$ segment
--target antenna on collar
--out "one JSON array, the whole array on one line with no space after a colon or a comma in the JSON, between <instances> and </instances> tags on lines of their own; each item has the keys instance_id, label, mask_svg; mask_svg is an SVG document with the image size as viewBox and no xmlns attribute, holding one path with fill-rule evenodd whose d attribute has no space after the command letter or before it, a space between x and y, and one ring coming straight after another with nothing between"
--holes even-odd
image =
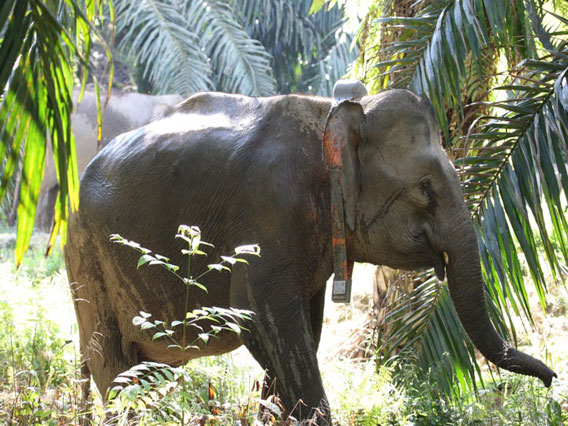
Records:
<instances>
[{"instance_id":1,"label":"antenna on collar","mask_svg":"<svg viewBox=\"0 0 568 426\"><path fill-rule=\"evenodd\" d=\"M351 102L354 98L359 98L368 94L367 89L359 80L338 80L334 87L333 94L334 100L326 122L323 138L323 150L325 163L329 171L331 200L331 222L334 274L332 293L332 301L339 303L349 303L351 295L351 277L353 266L353 262L348 261L346 248L344 204L343 191L341 180L343 172L343 164L341 152L341 143L340 136L327 125L335 110L344 102Z\"/></svg>"}]
</instances>

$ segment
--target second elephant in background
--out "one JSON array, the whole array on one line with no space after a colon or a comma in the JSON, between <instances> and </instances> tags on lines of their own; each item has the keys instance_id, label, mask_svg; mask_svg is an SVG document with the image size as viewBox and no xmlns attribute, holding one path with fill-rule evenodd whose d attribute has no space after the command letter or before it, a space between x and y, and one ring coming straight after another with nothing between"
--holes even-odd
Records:
<instances>
[{"instance_id":1,"label":"second elephant in background","mask_svg":"<svg viewBox=\"0 0 568 426\"><path fill-rule=\"evenodd\" d=\"M175 94L158 96L136 93L126 93L113 88L109 101L102 111L102 136L100 146L97 142L97 111L95 94L93 90L87 89L81 101L72 116L72 125L76 146L78 172L80 176L87 165L99 150L118 135L141 126L164 114L172 106L182 101L182 96ZM54 208L58 191L58 183L55 169L51 144L48 144L45 170L39 197L35 224L39 229L48 231L52 225L54 214ZM79 94L79 89L74 89L74 100L75 104ZM101 94L101 102L104 102L105 94Z\"/></svg>"}]
</instances>

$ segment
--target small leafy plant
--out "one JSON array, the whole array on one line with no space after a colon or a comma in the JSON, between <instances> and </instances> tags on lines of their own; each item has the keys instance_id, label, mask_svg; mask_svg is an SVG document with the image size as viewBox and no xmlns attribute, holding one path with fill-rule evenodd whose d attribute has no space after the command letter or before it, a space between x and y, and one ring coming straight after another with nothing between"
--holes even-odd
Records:
<instances>
[{"instance_id":1,"label":"small leafy plant","mask_svg":"<svg viewBox=\"0 0 568 426\"><path fill-rule=\"evenodd\" d=\"M68 342L62 336L56 323L47 318L44 309L38 306L33 316L17 327L13 310L8 303L0 300L0 321L3 326L3 332L0 336L0 404L0 424L57 424L56 417L67 423L72 423L73 413L65 409L74 396L75 390L71 384L75 371L69 359Z\"/></svg>"},{"instance_id":2,"label":"small leafy plant","mask_svg":"<svg viewBox=\"0 0 568 426\"><path fill-rule=\"evenodd\" d=\"M118 244L128 246L141 253L137 263L137 269L144 265L162 267L179 280L185 287L185 318L174 320L168 323L159 319L151 320L152 314L142 311L133 318L133 324L144 330L154 330L152 340L163 339L168 341L168 348L185 352L208 344L209 340L224 330L240 334L243 329L239 322L252 320L253 312L236 308L205 307L189 310L191 286L207 292L206 286L201 283L204 276L214 271L223 271L232 272L232 267L238 263L249 264L244 255L260 256L260 247L255 244L236 247L232 255L221 256L219 262L207 265L207 270L194 277L191 269L193 256L208 256L202 247L213 245L202 240L200 229L196 226L180 225L176 237L187 243L187 247L180 252L187 257L187 276L179 274L180 267L170 262L170 258L154 253L135 242L128 240L117 234L111 235L110 240ZM173 368L165 364L145 362L122 373L115 379L116 386L112 389L108 399L117 401L110 410L119 416L115 419L122 423L133 419L131 411L135 411L139 422L143 417L150 421L179 421L181 425L186 423L186 413L190 416L196 412L195 401L197 397L189 392L190 379L181 368ZM189 328L198 330L196 339L189 341L187 332ZM206 330L199 324L204 321L210 322L210 328ZM176 337L176 330L181 330L181 340ZM181 385L181 392L175 392Z\"/></svg>"}]
</instances>

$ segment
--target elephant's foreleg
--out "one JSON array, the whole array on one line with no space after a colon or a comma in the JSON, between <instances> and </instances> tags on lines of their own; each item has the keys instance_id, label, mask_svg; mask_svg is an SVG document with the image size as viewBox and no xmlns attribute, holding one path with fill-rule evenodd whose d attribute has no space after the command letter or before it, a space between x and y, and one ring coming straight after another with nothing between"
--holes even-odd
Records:
<instances>
[{"instance_id":1,"label":"elephant's foreleg","mask_svg":"<svg viewBox=\"0 0 568 426\"><path fill-rule=\"evenodd\" d=\"M316 353L316 342L313 334L309 300L301 299L301 292L296 292L289 275L284 271L277 274L256 275L243 268L234 268L231 283L231 305L255 311L254 320L246 325L250 332L243 332L242 337L243 342L262 367L267 370L269 387L275 378L275 389L286 412L285 416L290 415L298 419L317 418L317 424L327 424L329 420L329 410L326 396L322 385Z\"/></svg>"}]
</instances>

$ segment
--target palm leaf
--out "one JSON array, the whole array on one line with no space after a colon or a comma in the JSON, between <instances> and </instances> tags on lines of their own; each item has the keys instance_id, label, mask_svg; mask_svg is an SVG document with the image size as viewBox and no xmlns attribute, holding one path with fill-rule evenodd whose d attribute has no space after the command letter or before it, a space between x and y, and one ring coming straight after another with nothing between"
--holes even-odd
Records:
<instances>
[{"instance_id":1,"label":"palm leaf","mask_svg":"<svg viewBox=\"0 0 568 426\"><path fill-rule=\"evenodd\" d=\"M442 370L444 379L439 384L446 393L459 392L460 387L453 387L454 377L458 377L462 386L470 391L476 391L476 380L481 379L480 369L475 360L475 350L458 319L447 289L429 270L407 275L414 284L414 289L409 293L402 292L401 296L393 301L391 305L386 307L387 313L379 325L377 357L385 365L404 366L411 359L416 359L425 372L438 365L445 365ZM456 355L448 360L447 353ZM395 282L392 286L397 287L399 283Z\"/></svg>"},{"instance_id":2,"label":"palm leaf","mask_svg":"<svg viewBox=\"0 0 568 426\"><path fill-rule=\"evenodd\" d=\"M478 233L490 315L499 333L507 338L509 326L516 341L510 311L530 317L527 290L523 281L519 249L526 259L542 304L545 300L544 266L537 253L541 243L551 270L558 272L561 266L555 256L555 242L566 259L566 219L562 210L563 177L566 172L566 115L561 98L565 86L566 52L562 49L538 60L536 45L526 39L535 39L526 23L527 11L523 2L465 1L420 2L415 16L380 18L374 22L387 26L399 37L373 50L379 54L370 56L380 31L372 30L374 23L371 17L361 33L366 35L363 58L358 65L373 78L379 77L379 88L393 86L409 87L429 98L434 105L440 126L446 133L446 144L461 176L466 199L472 210ZM391 332L406 339L398 343L418 352L420 365L427 366L436 359L441 362L443 349L452 353L455 375L447 376L446 390L452 389L451 380L455 376L469 388L475 387L475 360L467 345L457 344L452 324L458 324L455 313L441 305L443 286L436 291L415 293L416 301L411 303L409 299L393 304L389 318L397 319ZM504 74L512 76L507 79L495 74L493 55L503 53L512 69ZM398 313L411 310L413 306L419 306L423 313L397 317ZM467 118L468 131L464 132L465 112L469 106L477 116ZM501 89L488 91L483 87L500 80ZM496 102L502 92L510 93L507 100ZM559 31L552 35L561 40L566 34ZM547 229L547 217L552 222L552 229ZM450 126L449 117L458 122ZM553 46L563 45L554 39ZM526 60L517 67L520 57ZM544 199L547 209L541 206ZM477 86L474 93L467 93ZM473 99L475 104L467 105Z\"/></svg>"},{"instance_id":3,"label":"palm leaf","mask_svg":"<svg viewBox=\"0 0 568 426\"><path fill-rule=\"evenodd\" d=\"M3 92L0 105L1 143L0 152L2 156L0 198L4 196L8 184L13 178L22 148L24 153L18 213L18 235L16 247L16 261L20 264L32 233L37 201L45 159L46 133L50 134L60 188L59 205L56 226L52 233L52 242L60 229L62 233L61 244L65 243L65 225L69 207L76 210L78 203L78 181L70 121L70 115L72 110L71 93L74 82L73 57L80 57L81 51L58 19L69 12L82 22L74 29L76 37L89 50L91 25L98 10L93 1L81 6L71 0L53 3L53 10L38 0L23 2L8 1L0 10L2 16L11 15L11 19L3 21L2 30L3 38L0 43L0 60L5 65L0 72L0 82Z\"/></svg>"},{"instance_id":4,"label":"palm leaf","mask_svg":"<svg viewBox=\"0 0 568 426\"><path fill-rule=\"evenodd\" d=\"M139 62L144 65L144 75L151 81L157 92L162 93L177 93L185 95L200 91L209 90L213 88L211 77L212 72L199 37L199 28L191 25L185 18L183 5L173 0L144 0L137 2L132 2L125 0L115 0L117 29L120 39L120 45L124 51L136 57Z\"/></svg>"},{"instance_id":5,"label":"palm leaf","mask_svg":"<svg viewBox=\"0 0 568 426\"><path fill-rule=\"evenodd\" d=\"M270 56L260 44L249 36L235 18L231 2L223 0L178 2L174 0L145 0L134 4L125 0L120 0L116 2L117 14L117 24L123 50L135 57L144 67L144 75L152 84L156 92L187 94L214 89L251 95L266 95L275 93L275 84L270 66Z\"/></svg>"},{"instance_id":6,"label":"palm leaf","mask_svg":"<svg viewBox=\"0 0 568 426\"><path fill-rule=\"evenodd\" d=\"M275 94L276 90L276 83L272 75L272 70L270 65L272 57L258 41L250 37L245 30L234 18L235 12L229 2L222 0L209 0L199 2L189 3L185 15L186 20L193 23L201 35L201 42L212 62L216 75L219 89L226 92L258 96L265 96Z\"/></svg>"},{"instance_id":7,"label":"palm leaf","mask_svg":"<svg viewBox=\"0 0 568 426\"><path fill-rule=\"evenodd\" d=\"M322 8L316 13L310 14L312 0L263 0L259 1L245 0L237 0L234 7L239 13L241 23L252 37L258 40L274 58L271 64L280 93L301 92L320 93L329 95L328 86L347 72L347 65L354 60L358 50L350 46L351 36L341 30L345 21L344 8L336 4L331 7Z\"/></svg>"},{"instance_id":8,"label":"palm leaf","mask_svg":"<svg viewBox=\"0 0 568 426\"><path fill-rule=\"evenodd\" d=\"M348 34L343 34L343 39L335 44L330 51L329 55L323 59L311 64L306 72L306 78L302 85L307 86L308 91L317 95L324 96L332 96L334 83L343 77L348 70L349 66L353 63L357 56L358 49L352 47L352 39Z\"/></svg>"},{"instance_id":9,"label":"palm leaf","mask_svg":"<svg viewBox=\"0 0 568 426\"><path fill-rule=\"evenodd\" d=\"M565 46L561 51L539 61L531 61L524 64L528 68L515 79L524 81L524 85L510 85L497 89L508 92L510 99L493 103L493 107L498 120L489 118L487 122L480 125L477 136L498 135L496 139L480 139L484 143L477 149L473 149L476 157L472 164L484 163L488 159L494 162L494 170L486 176L473 181L469 193L477 203L475 214L478 220L483 249L490 253L494 263L493 268L499 276L499 285L512 290L506 298L517 312L517 304L522 305L525 315L530 318L527 293L518 262L517 245L525 257L543 309L546 305L546 293L545 266L557 277L568 260L568 223L562 207L568 184L565 162L567 157L566 132L568 124L566 110L562 99L568 65L568 51ZM482 221L497 215L501 217L500 223L487 224ZM498 248L490 239L496 234L503 239ZM497 144L504 149L499 151L487 149ZM517 239L506 243L509 232ZM466 186L471 174L465 167ZM492 293L496 295L495 286L490 286ZM539 254L541 246L544 257ZM504 307L505 299L500 297Z\"/></svg>"}]
</instances>

